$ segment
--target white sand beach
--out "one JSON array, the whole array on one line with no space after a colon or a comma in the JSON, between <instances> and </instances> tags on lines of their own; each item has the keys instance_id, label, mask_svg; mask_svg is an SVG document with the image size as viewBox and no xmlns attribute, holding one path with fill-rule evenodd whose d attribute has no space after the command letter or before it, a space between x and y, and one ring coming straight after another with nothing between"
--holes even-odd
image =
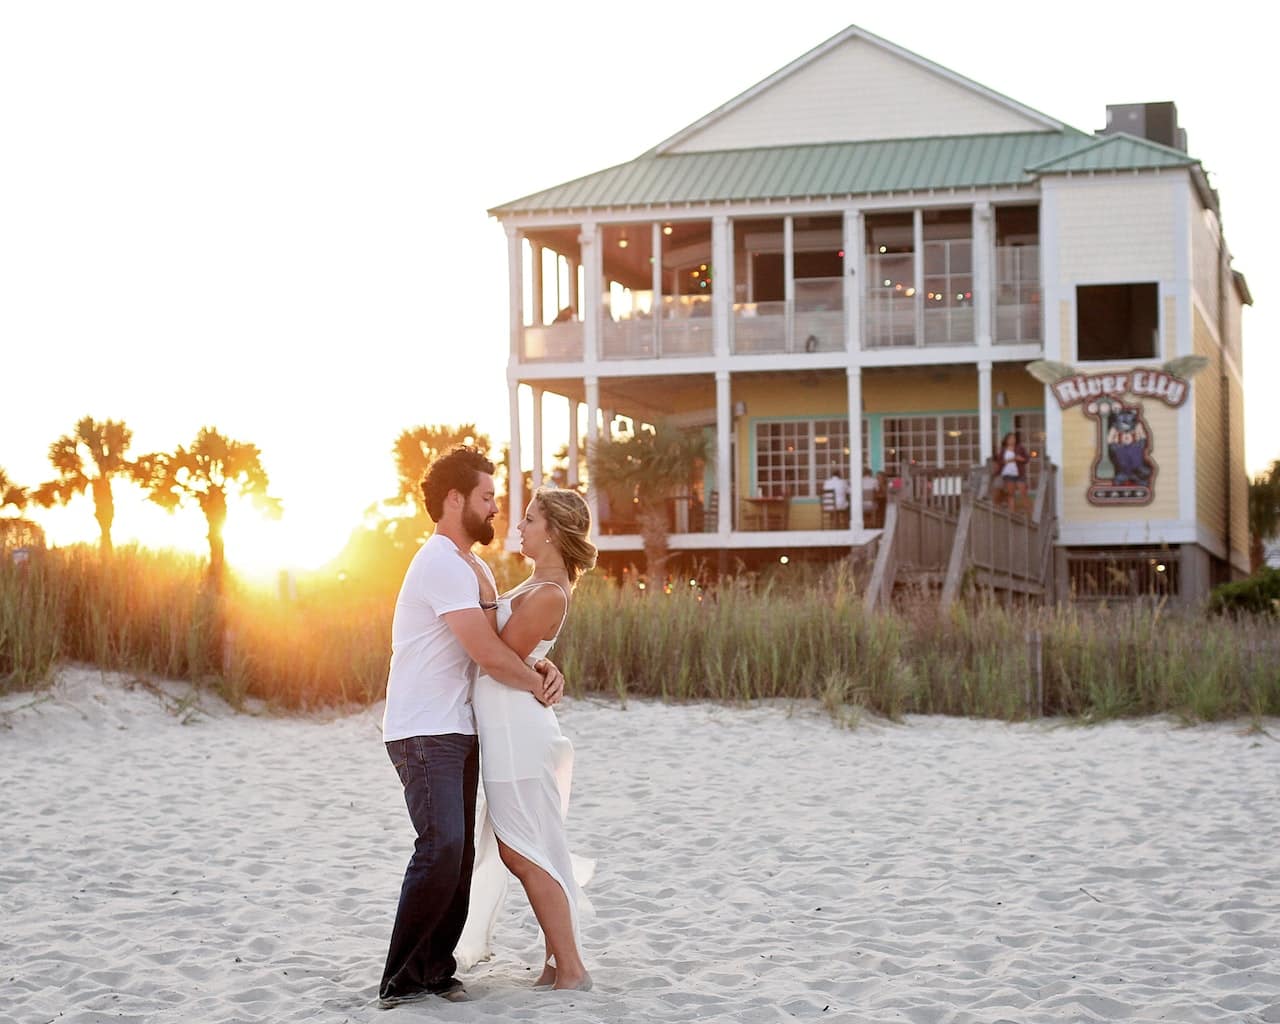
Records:
<instances>
[{"instance_id":1,"label":"white sand beach","mask_svg":"<svg viewBox=\"0 0 1280 1024\"><path fill-rule=\"evenodd\" d=\"M522 892L511 892L495 937L497 956L463 975L475 1000L377 1010L373 1005L411 835L397 781L379 740L379 707L343 716L240 715L184 686L131 687L125 678L72 667L49 694L0 697L0 1021L26 1024L107 1022L696 1021L1019 1022L1280 1022L1280 721L1258 734L1242 722L1185 728L1164 719L1080 727L1058 722L1011 724L927 717L841 729L813 706L734 707L566 700L560 718L578 750L570 833L576 852L596 860L584 953L597 987L585 995L531 991L542 945Z\"/></svg>"}]
</instances>

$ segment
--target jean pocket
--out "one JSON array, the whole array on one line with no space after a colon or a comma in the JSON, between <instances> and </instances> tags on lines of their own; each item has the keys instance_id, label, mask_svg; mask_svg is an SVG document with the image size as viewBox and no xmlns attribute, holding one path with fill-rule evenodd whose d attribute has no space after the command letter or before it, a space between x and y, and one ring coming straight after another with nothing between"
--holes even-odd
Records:
<instances>
[{"instance_id":1,"label":"jean pocket","mask_svg":"<svg viewBox=\"0 0 1280 1024\"><path fill-rule=\"evenodd\" d=\"M402 785L407 785L407 771L409 756L408 744L404 741L398 740L386 744L388 755Z\"/></svg>"}]
</instances>

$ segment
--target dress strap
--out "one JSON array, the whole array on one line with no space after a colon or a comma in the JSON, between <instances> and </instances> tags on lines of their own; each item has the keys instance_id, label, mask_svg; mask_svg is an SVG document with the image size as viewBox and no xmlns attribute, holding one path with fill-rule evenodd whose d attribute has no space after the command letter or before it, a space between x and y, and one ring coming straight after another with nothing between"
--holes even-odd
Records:
<instances>
[{"instance_id":1,"label":"dress strap","mask_svg":"<svg viewBox=\"0 0 1280 1024\"><path fill-rule=\"evenodd\" d=\"M553 581L543 580L527 584L522 584L510 593L509 597L513 599L521 592L543 586L552 586L559 590L565 602L565 609L559 626L555 635L557 639L567 619L567 615L569 607L569 596L561 585Z\"/></svg>"}]
</instances>

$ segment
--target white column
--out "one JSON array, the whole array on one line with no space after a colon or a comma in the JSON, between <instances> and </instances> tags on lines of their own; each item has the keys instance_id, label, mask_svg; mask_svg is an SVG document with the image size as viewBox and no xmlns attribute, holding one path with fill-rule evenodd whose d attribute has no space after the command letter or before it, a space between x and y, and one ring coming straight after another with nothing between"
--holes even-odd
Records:
<instances>
[{"instance_id":1,"label":"white column","mask_svg":"<svg viewBox=\"0 0 1280 1024\"><path fill-rule=\"evenodd\" d=\"M789 214L784 219L784 256L785 344L786 351L790 352L794 350L794 300L795 296L794 281L794 220Z\"/></svg>"},{"instance_id":2,"label":"white column","mask_svg":"<svg viewBox=\"0 0 1280 1024\"><path fill-rule=\"evenodd\" d=\"M583 362L590 368L597 362L599 349L600 318L602 299L602 275L598 225L584 224L578 238L584 270L584 286L586 294L582 298L580 309L583 326Z\"/></svg>"},{"instance_id":3,"label":"white column","mask_svg":"<svg viewBox=\"0 0 1280 1024\"><path fill-rule=\"evenodd\" d=\"M845 352L857 352L861 343L861 256L863 240L863 230L862 215L857 211L846 211L843 218L842 244L845 254L843 265L844 344Z\"/></svg>"},{"instance_id":4,"label":"white column","mask_svg":"<svg viewBox=\"0 0 1280 1024\"><path fill-rule=\"evenodd\" d=\"M857 367L848 367L847 372L848 427L850 452L849 459L850 527L854 530L861 530L864 525L862 502L862 465L869 461L868 454L863 451L861 425L862 409L861 368Z\"/></svg>"},{"instance_id":5,"label":"white column","mask_svg":"<svg viewBox=\"0 0 1280 1024\"><path fill-rule=\"evenodd\" d=\"M532 250L532 265L531 269L532 287L532 321L534 326L539 327L543 326L546 322L544 314L544 285L543 276L544 248L540 245L533 245Z\"/></svg>"},{"instance_id":6,"label":"white column","mask_svg":"<svg viewBox=\"0 0 1280 1024\"><path fill-rule=\"evenodd\" d=\"M519 362L523 332L523 311L522 236L518 230L509 226L507 230L509 283L509 321L511 362L515 363Z\"/></svg>"},{"instance_id":7,"label":"white column","mask_svg":"<svg viewBox=\"0 0 1280 1024\"><path fill-rule=\"evenodd\" d=\"M992 358L993 326L996 298L993 235L993 209L989 201L975 203L971 224L974 337L980 357L977 363L979 419L979 450L981 461L986 465L995 451L995 443L992 438Z\"/></svg>"},{"instance_id":8,"label":"white column","mask_svg":"<svg viewBox=\"0 0 1280 1024\"><path fill-rule=\"evenodd\" d=\"M713 353L718 356L727 356L730 352L732 296L732 245L730 237L730 224L727 215L717 215L712 218L712 305Z\"/></svg>"},{"instance_id":9,"label":"white column","mask_svg":"<svg viewBox=\"0 0 1280 1024\"><path fill-rule=\"evenodd\" d=\"M924 288L923 231L922 211L917 207L913 214L913 284L916 302L914 307L915 335L915 344L921 347L924 343L924 310L926 306L926 293Z\"/></svg>"},{"instance_id":10,"label":"white column","mask_svg":"<svg viewBox=\"0 0 1280 1024\"><path fill-rule=\"evenodd\" d=\"M579 464L581 455L579 437L579 409L580 403L573 399L568 399L569 414L568 433L568 465L566 481L566 487L575 488L579 485Z\"/></svg>"},{"instance_id":11,"label":"white column","mask_svg":"<svg viewBox=\"0 0 1280 1024\"><path fill-rule=\"evenodd\" d=\"M972 256L975 340L979 348L990 348L993 338L992 326L995 296L993 265L994 258L993 237L993 210L989 201L975 204L972 221Z\"/></svg>"},{"instance_id":12,"label":"white column","mask_svg":"<svg viewBox=\"0 0 1280 1024\"><path fill-rule=\"evenodd\" d=\"M543 467L544 461L543 438L543 407L544 389L536 386L532 388L532 432L533 436L532 445L531 485L535 490L543 484Z\"/></svg>"},{"instance_id":13,"label":"white column","mask_svg":"<svg viewBox=\"0 0 1280 1024\"><path fill-rule=\"evenodd\" d=\"M663 324L661 299L662 283L662 224L655 221L651 226L651 252L652 256L651 279L651 321L653 325L655 351L660 358L662 352L662 338Z\"/></svg>"},{"instance_id":14,"label":"white column","mask_svg":"<svg viewBox=\"0 0 1280 1024\"><path fill-rule=\"evenodd\" d=\"M732 528L732 516L735 500L731 490L732 469L731 464L731 433L735 428L732 410L730 373L726 370L717 370L715 374L716 386L716 487L719 495L716 531L726 538Z\"/></svg>"},{"instance_id":15,"label":"white column","mask_svg":"<svg viewBox=\"0 0 1280 1024\"><path fill-rule=\"evenodd\" d=\"M517 379L509 379L509 408L510 424L509 467L510 471L508 483L509 513L508 532L506 542L507 550L519 551L520 539L516 527L521 517L525 504L523 489L522 462L520 432L519 383Z\"/></svg>"},{"instance_id":16,"label":"white column","mask_svg":"<svg viewBox=\"0 0 1280 1024\"><path fill-rule=\"evenodd\" d=\"M568 286L567 305L580 315L581 309L579 302L578 273L579 262L572 257L567 257L568 279Z\"/></svg>"},{"instance_id":17,"label":"white column","mask_svg":"<svg viewBox=\"0 0 1280 1024\"><path fill-rule=\"evenodd\" d=\"M981 461L985 464L992 458L994 451L991 428L993 411L992 392L992 363L989 359L977 362L978 378L979 433Z\"/></svg>"},{"instance_id":18,"label":"white column","mask_svg":"<svg viewBox=\"0 0 1280 1024\"><path fill-rule=\"evenodd\" d=\"M599 443L598 413L599 407L599 383L597 377L589 376L584 379L587 414L586 444L589 460L593 455L596 447ZM587 501L593 523L599 526L599 508L597 487L594 478L589 475L589 486L587 494Z\"/></svg>"}]
</instances>

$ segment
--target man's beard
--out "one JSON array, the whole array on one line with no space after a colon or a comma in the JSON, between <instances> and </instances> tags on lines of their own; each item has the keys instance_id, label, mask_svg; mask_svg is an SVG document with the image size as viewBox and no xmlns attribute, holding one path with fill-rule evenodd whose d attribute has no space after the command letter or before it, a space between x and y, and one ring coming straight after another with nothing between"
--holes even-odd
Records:
<instances>
[{"instance_id":1,"label":"man's beard","mask_svg":"<svg viewBox=\"0 0 1280 1024\"><path fill-rule=\"evenodd\" d=\"M475 513L469 508L464 508L462 526L465 533L473 542L483 545L489 544L494 538L495 532L491 521Z\"/></svg>"}]
</instances>

